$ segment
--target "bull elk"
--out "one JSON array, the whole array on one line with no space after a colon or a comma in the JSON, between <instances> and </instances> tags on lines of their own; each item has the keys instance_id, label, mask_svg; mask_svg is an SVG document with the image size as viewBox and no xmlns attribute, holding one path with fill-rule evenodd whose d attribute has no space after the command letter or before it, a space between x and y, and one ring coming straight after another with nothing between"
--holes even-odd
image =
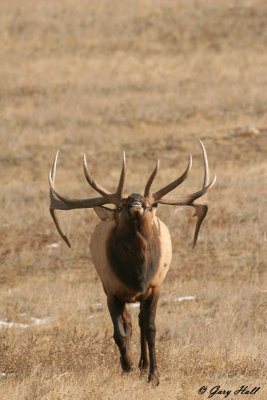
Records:
<instances>
[{"instance_id":1,"label":"bull elk","mask_svg":"<svg viewBox=\"0 0 267 400\"><path fill-rule=\"evenodd\" d=\"M207 213L208 208L207 204L197 204L196 200L207 193L215 182L216 176L210 181L207 155L204 145L199 141L202 149L204 164L204 182L201 190L186 196L171 199L165 196L185 180L192 166L192 157L190 153L188 166L180 177L156 192L151 193L151 186L158 171L159 161L149 178L145 186L144 195L134 193L128 196L123 195L126 167L125 153L123 157L122 168L119 182L116 192L112 193L105 189L94 180L89 173L85 155L83 161L83 167L86 180L89 184L100 196L94 198L76 199L64 196L55 189L55 180L58 151L55 157L49 176L50 190L50 212L59 233L69 247L70 243L63 231L54 210L66 210L88 208L93 208L101 220L92 235L90 243L90 248L94 265L101 280L107 297L107 302L114 328L114 339L120 351L120 360L122 369L127 372L132 370L133 364L130 348L130 343L132 331L131 319L126 307L126 303L140 302L139 324L140 328L141 354L139 365L140 370L144 371L150 366L148 379L156 384L159 383L155 349L155 338L156 334L155 321L156 310L160 292L160 287L168 271L172 255L171 239L167 226L155 215L158 204L181 206L190 206L194 208L197 219L193 243L193 248L196 244L200 227ZM113 205L113 209L103 206L108 204ZM148 346L149 358L147 352Z\"/></svg>"}]
</instances>

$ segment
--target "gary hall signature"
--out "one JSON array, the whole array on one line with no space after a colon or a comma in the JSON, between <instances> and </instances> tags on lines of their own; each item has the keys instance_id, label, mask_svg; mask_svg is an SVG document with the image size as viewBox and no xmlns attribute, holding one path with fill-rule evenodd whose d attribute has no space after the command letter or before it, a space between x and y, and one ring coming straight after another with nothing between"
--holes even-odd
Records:
<instances>
[{"instance_id":1,"label":"gary hall signature","mask_svg":"<svg viewBox=\"0 0 267 400\"><path fill-rule=\"evenodd\" d=\"M226 398L232 393L234 395L239 395L243 394L250 395L256 394L260 389L262 387L254 387L253 389L249 389L249 387L244 385L243 385L238 389L234 391L232 390L227 390L223 389L219 384L215 386L210 389L205 385L199 388L198 393L201 394L205 394L203 393L209 394L208 398L211 398L216 395L223 395L225 399Z\"/></svg>"}]
</instances>

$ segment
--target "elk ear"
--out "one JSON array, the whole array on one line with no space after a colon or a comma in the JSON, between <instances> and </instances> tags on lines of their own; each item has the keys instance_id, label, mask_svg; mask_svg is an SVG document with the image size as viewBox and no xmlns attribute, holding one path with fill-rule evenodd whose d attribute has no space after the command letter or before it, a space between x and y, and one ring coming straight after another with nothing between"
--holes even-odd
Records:
<instances>
[{"instance_id":1,"label":"elk ear","mask_svg":"<svg viewBox=\"0 0 267 400\"><path fill-rule=\"evenodd\" d=\"M99 218L104 221L109 220L107 219L112 219L114 214L114 210L111 209L107 207L101 206L96 206L95 205L94 210Z\"/></svg>"}]
</instances>

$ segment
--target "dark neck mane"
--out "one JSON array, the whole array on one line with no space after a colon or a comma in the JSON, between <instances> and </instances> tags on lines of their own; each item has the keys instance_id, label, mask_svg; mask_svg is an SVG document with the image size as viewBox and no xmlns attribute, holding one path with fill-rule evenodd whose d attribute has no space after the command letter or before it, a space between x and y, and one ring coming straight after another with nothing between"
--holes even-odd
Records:
<instances>
[{"instance_id":1,"label":"dark neck mane","mask_svg":"<svg viewBox=\"0 0 267 400\"><path fill-rule=\"evenodd\" d=\"M145 292L149 285L159 266L160 252L160 246L158 234L155 225L148 225L137 220L131 222L133 223L121 228L115 227L112 231L108 240L107 247L107 254L111 267L116 275L128 288L137 292Z\"/></svg>"}]
</instances>

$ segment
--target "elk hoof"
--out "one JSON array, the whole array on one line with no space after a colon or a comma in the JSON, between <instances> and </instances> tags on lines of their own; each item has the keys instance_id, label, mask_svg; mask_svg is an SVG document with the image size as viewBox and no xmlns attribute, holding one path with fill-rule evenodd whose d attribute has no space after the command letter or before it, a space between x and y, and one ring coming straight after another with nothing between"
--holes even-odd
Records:
<instances>
[{"instance_id":1,"label":"elk hoof","mask_svg":"<svg viewBox=\"0 0 267 400\"><path fill-rule=\"evenodd\" d=\"M152 383L152 386L158 386L160 382L159 381L159 376L157 372L153 372L155 373L149 373L148 380L148 381Z\"/></svg>"},{"instance_id":2,"label":"elk hoof","mask_svg":"<svg viewBox=\"0 0 267 400\"><path fill-rule=\"evenodd\" d=\"M139 368L141 372L141 373L145 371L148 367L149 364L148 361L141 358L139 362Z\"/></svg>"},{"instance_id":3,"label":"elk hoof","mask_svg":"<svg viewBox=\"0 0 267 400\"><path fill-rule=\"evenodd\" d=\"M121 365L123 371L128 373L129 372L133 371L134 368L132 364L128 363L126 360L121 357L120 359Z\"/></svg>"}]
</instances>

